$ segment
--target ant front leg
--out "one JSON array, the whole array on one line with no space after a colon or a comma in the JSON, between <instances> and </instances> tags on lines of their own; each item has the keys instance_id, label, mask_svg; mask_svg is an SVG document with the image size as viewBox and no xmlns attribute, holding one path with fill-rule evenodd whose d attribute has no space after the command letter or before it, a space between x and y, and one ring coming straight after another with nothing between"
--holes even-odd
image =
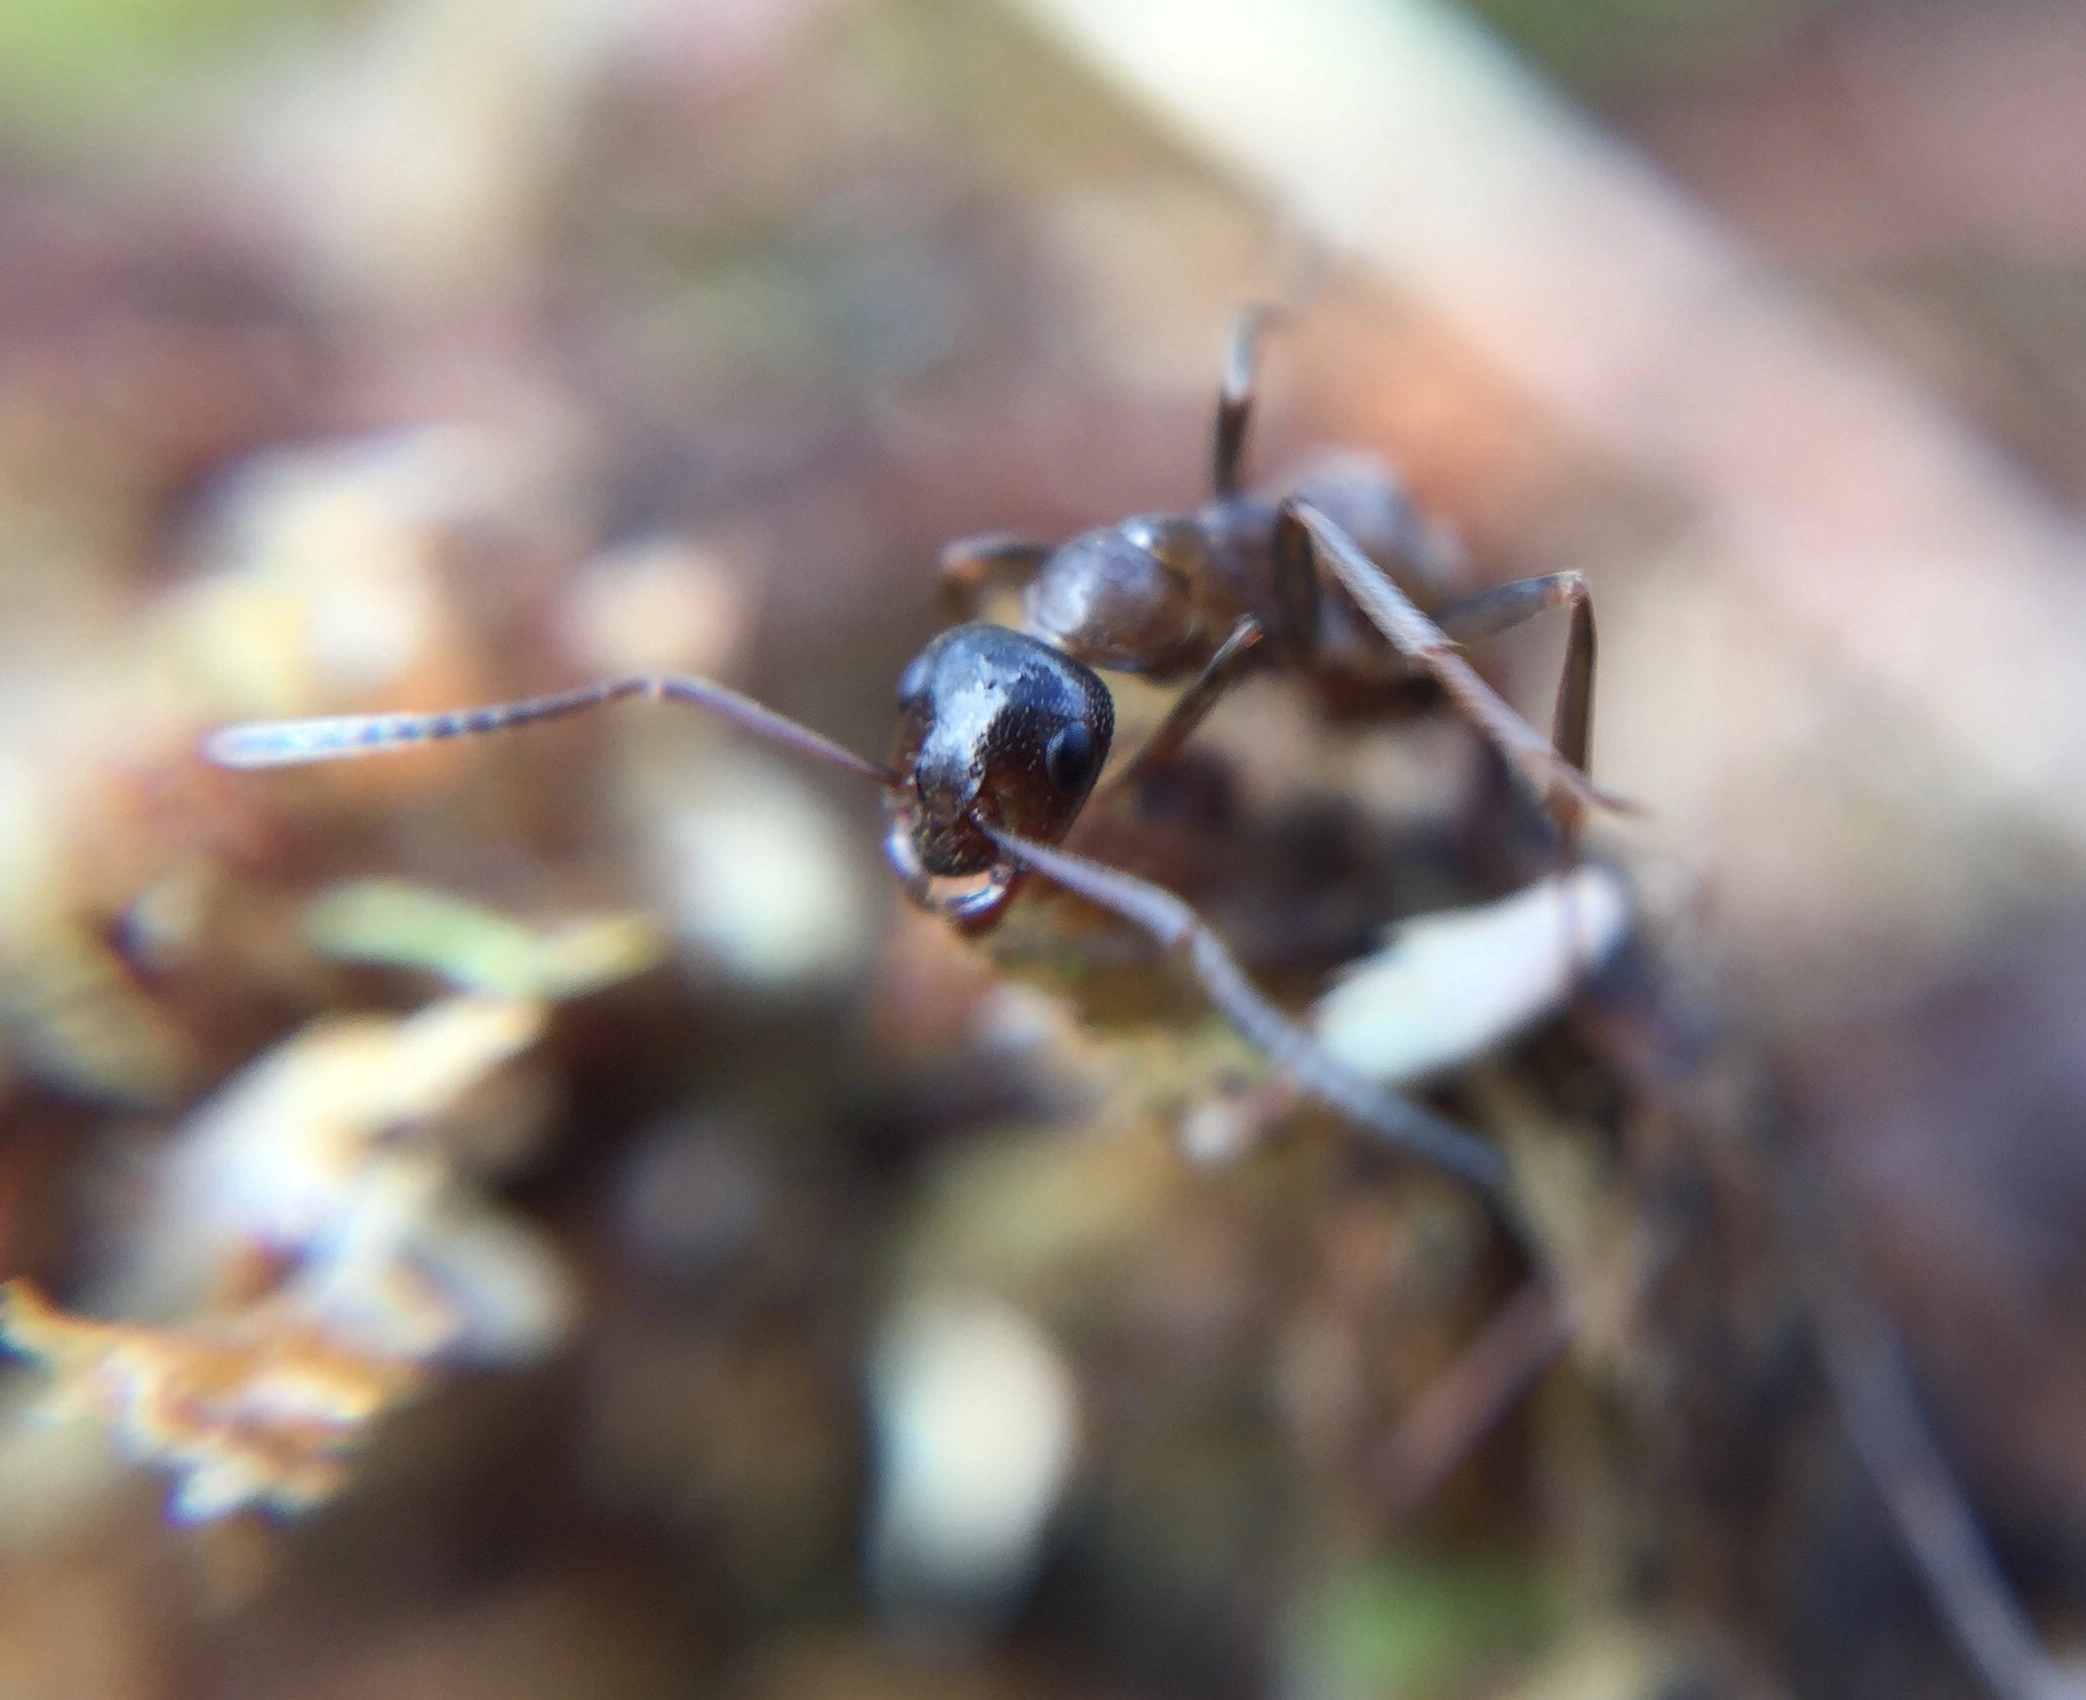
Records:
<instances>
[{"instance_id":1,"label":"ant front leg","mask_svg":"<svg viewBox=\"0 0 2086 1700\"><path fill-rule=\"evenodd\" d=\"M1219 394L1212 445L1212 489L1218 499L1236 494L1240 488L1244 450L1255 397L1260 344L1263 334L1279 318L1279 310L1266 304L1244 308L1234 323Z\"/></svg>"},{"instance_id":2,"label":"ant front leg","mask_svg":"<svg viewBox=\"0 0 2086 1700\"><path fill-rule=\"evenodd\" d=\"M1569 838L1576 833L1586 811L1595 806L1624 810L1631 805L1596 788L1589 779L1494 691L1461 656L1452 638L1412 602L1339 527L1305 502L1286 502L1277 525L1302 529L1317 557L1402 658L1431 676L1463 717L1481 731L1542 796L1546 808ZM1592 628L1589 604L1586 608L1586 690L1574 689L1570 664L1559 712L1575 714L1583 737L1590 698Z\"/></svg>"},{"instance_id":3,"label":"ant front leg","mask_svg":"<svg viewBox=\"0 0 2086 1700\"><path fill-rule=\"evenodd\" d=\"M1185 744L1223 695L1244 677L1257 658L1266 633L1258 619L1245 614L1192 682L1178 695L1162 720L1138 750L1106 784L1096 801L1104 802L1135 786L1153 766L1170 758Z\"/></svg>"},{"instance_id":4,"label":"ant front leg","mask_svg":"<svg viewBox=\"0 0 2086 1700\"><path fill-rule=\"evenodd\" d=\"M956 539L939 551L938 568L945 600L961 622L979 619L986 599L996 591L1011 590L1026 582L1052 553L1053 545L1012 533L982 533Z\"/></svg>"}]
</instances>

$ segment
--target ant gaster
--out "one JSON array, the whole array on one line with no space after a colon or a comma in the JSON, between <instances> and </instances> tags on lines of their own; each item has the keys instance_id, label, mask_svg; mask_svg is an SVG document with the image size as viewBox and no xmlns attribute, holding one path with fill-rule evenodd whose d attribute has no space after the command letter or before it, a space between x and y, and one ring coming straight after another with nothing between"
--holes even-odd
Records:
<instances>
[{"instance_id":1,"label":"ant gaster","mask_svg":"<svg viewBox=\"0 0 2086 1700\"><path fill-rule=\"evenodd\" d=\"M1595 643L1591 606L1580 574L1555 574L1440 603L1431 619L1395 580L1403 575L1422 593L1441 591L1455 556L1382 474L1346 474L1271 500L1242 492L1239 478L1265 310L1248 311L1235 330L1216 417L1212 500L1193 516L1140 516L1054 546L1001 536L964 539L943 552L944 581L969 612L992 583L1026 577L1021 629L969 619L934 638L901 676L896 754L889 771L715 682L688 676L624 677L526 700L446 713L348 716L228 726L205 741L208 759L235 769L343 759L557 718L633 695L688 703L880 784L891 820L885 851L909 899L975 936L995 925L1030 873L1039 873L1183 952L1217 1009L1297 1084L1366 1130L1493 1191L1503 1176L1499 1155L1479 1139L1347 1069L1266 1000L1188 904L1156 885L1059 848L1095 789L1114 737L1114 703L1096 668L1190 681L1136 756L1110 782L1113 791L1180 746L1229 687L1260 662L1383 684L1423 675L1536 786L1569 842L1589 804L1615 804L1586 779ZM1534 731L1462 660L1455 643L1505 630L1552 606L1569 606L1571 622L1551 741ZM1383 564L1368 555L1340 519L1371 536Z\"/></svg>"}]
</instances>

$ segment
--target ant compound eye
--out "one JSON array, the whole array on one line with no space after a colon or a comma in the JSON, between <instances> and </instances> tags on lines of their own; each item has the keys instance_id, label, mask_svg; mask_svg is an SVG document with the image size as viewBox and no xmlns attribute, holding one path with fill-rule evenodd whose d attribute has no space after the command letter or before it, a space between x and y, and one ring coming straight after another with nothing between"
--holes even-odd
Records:
<instances>
[{"instance_id":1,"label":"ant compound eye","mask_svg":"<svg viewBox=\"0 0 2086 1700\"><path fill-rule=\"evenodd\" d=\"M1093 735L1084 723L1075 721L1062 726L1052 737L1045 751L1045 768L1052 785L1061 793L1069 795L1082 791L1092 782L1098 765L1096 744Z\"/></svg>"}]
</instances>

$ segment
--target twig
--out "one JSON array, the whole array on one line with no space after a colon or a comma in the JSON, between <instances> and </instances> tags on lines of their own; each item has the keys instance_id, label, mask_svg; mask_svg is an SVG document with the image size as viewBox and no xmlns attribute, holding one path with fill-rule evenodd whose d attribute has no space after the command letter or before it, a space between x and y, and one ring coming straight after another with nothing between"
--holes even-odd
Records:
<instances>
[{"instance_id":1,"label":"twig","mask_svg":"<svg viewBox=\"0 0 2086 1700\"><path fill-rule=\"evenodd\" d=\"M1551 1284L1536 1277L1527 1282L1485 1327L1448 1370L1435 1379L1377 1451L1369 1473L1373 1495L1391 1523L1401 1521L1424 1504L1541 1375L1571 1339L1569 1317Z\"/></svg>"}]
</instances>

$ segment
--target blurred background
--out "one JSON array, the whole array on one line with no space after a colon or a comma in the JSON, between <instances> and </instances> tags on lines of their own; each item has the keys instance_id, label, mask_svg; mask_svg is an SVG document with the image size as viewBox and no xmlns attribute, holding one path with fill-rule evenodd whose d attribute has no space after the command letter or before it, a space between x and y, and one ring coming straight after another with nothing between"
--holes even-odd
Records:
<instances>
[{"instance_id":1,"label":"blurred background","mask_svg":"<svg viewBox=\"0 0 2086 1700\"><path fill-rule=\"evenodd\" d=\"M0 1384L0 1698L497 1696L1899 1696L2048 1693L2086 1623L2086 550L2086 9L2042 0L556 0L10 0L0 11L0 1250L11 1361ZM319 769L232 775L195 754L208 729L237 718L460 706L638 669L712 674L881 761L904 663L941 624L935 552L967 531L1051 536L1200 501L1226 330L1246 302L1279 300L1249 470L1276 487L1326 444L1379 456L1466 545L1480 582L1580 568L1600 614L1596 775L1642 810L1597 824L1589 856L1633 897L1633 936L1530 1035L1429 1083L1434 1102L1508 1151L1526 1230L1308 1110L1265 1129L1265 1070L1135 938L1041 893L983 948L904 908L881 865L876 797L691 714L635 705L513 737ZM1501 899L1554 865L1541 824L1460 727L1343 721L1289 681L1259 679L1079 845L1186 894L1299 1011L1398 921ZM1858 1346L1898 1363L2006 1578L1942 1611L1886 1506L1892 1468L1843 1416ZM1538 623L1481 659L1543 726L1562 633Z\"/></svg>"}]
</instances>

